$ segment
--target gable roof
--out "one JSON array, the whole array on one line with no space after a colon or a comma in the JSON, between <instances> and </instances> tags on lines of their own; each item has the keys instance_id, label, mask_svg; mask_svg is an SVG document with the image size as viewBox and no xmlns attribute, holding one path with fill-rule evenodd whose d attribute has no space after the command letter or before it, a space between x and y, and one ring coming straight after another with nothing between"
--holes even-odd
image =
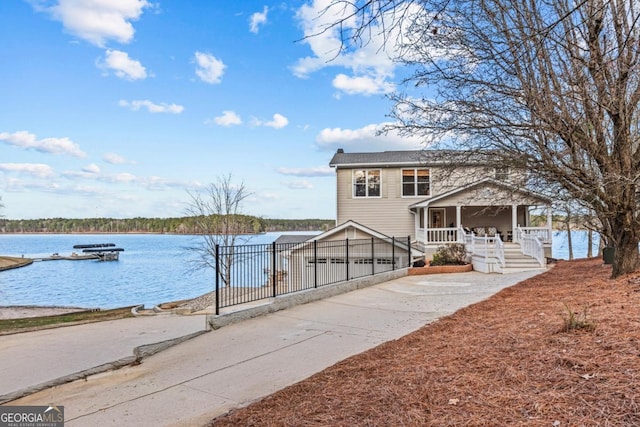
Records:
<instances>
[{"instance_id":1,"label":"gable roof","mask_svg":"<svg viewBox=\"0 0 640 427\"><path fill-rule=\"evenodd\" d=\"M356 228L358 230L373 237L385 240L391 240L391 237L351 220L349 220L333 228L315 236L284 252L292 252L302 248L314 241L321 241L338 233L342 232L350 227ZM395 240L394 242L397 247L407 250L407 241ZM420 256L424 256L423 252L411 246L411 253Z\"/></svg>"},{"instance_id":2,"label":"gable roof","mask_svg":"<svg viewBox=\"0 0 640 427\"><path fill-rule=\"evenodd\" d=\"M307 241L313 241L315 240L320 241L325 239L337 233L341 232L350 227L352 227L364 233L380 239L390 239L392 238L382 233L376 231L368 227L358 223L352 220L349 220L341 224L318 235L317 235Z\"/></svg>"},{"instance_id":3,"label":"gable roof","mask_svg":"<svg viewBox=\"0 0 640 427\"><path fill-rule=\"evenodd\" d=\"M409 210L413 210L420 207L427 207L433 203L464 192L480 186L492 186L504 189L512 193L530 197L539 201L545 204L551 204L552 200L545 196L535 192L519 188L496 180L491 178L485 178L483 179L454 189L434 197L417 202L409 206Z\"/></svg>"},{"instance_id":4,"label":"gable roof","mask_svg":"<svg viewBox=\"0 0 640 427\"><path fill-rule=\"evenodd\" d=\"M283 234L278 237L274 242L278 244L285 244L300 243L308 240L316 236L315 234L311 235L301 234Z\"/></svg>"},{"instance_id":5,"label":"gable roof","mask_svg":"<svg viewBox=\"0 0 640 427\"><path fill-rule=\"evenodd\" d=\"M489 155L481 155L459 150L419 150L397 151L370 152L358 153L347 153L342 149L338 149L329 163L331 167L341 168L374 166L379 167L422 166L450 164L454 162L459 165L469 164L470 165L487 164L491 163L491 159Z\"/></svg>"}]
</instances>

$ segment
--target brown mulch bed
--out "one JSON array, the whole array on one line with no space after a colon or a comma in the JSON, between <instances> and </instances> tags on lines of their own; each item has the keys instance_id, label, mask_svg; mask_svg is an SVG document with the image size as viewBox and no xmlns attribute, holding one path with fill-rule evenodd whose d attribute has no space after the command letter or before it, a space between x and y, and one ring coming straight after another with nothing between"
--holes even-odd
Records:
<instances>
[{"instance_id":1,"label":"brown mulch bed","mask_svg":"<svg viewBox=\"0 0 640 427\"><path fill-rule=\"evenodd\" d=\"M597 426L640 426L640 272L614 280L610 279L611 267L603 265L602 260L590 259L558 263L553 269L502 291L489 299L461 310L398 340L389 342L338 363L315 375L259 401L212 421L211 426ZM565 331L568 322L575 328Z\"/></svg>"}]
</instances>

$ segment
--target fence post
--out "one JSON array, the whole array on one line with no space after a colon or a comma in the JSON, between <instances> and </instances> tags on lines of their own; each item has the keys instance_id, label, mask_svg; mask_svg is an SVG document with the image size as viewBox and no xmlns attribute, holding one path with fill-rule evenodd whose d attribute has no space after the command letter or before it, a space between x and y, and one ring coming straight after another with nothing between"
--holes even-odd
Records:
<instances>
[{"instance_id":1,"label":"fence post","mask_svg":"<svg viewBox=\"0 0 640 427\"><path fill-rule=\"evenodd\" d=\"M395 237L392 237L392 271L395 271Z\"/></svg>"},{"instance_id":2,"label":"fence post","mask_svg":"<svg viewBox=\"0 0 640 427\"><path fill-rule=\"evenodd\" d=\"M215 244L215 267L216 273L215 288L216 290L215 297L216 315L219 315L220 304L219 297L219 290L220 292L219 281L220 275L219 268L219 248L220 248L219 244Z\"/></svg>"},{"instance_id":3,"label":"fence post","mask_svg":"<svg viewBox=\"0 0 640 427\"><path fill-rule=\"evenodd\" d=\"M277 294L277 286L276 279L277 281L276 262L276 245L275 241L273 242L272 243L272 273L273 293L273 297L275 298Z\"/></svg>"},{"instance_id":4,"label":"fence post","mask_svg":"<svg viewBox=\"0 0 640 427\"><path fill-rule=\"evenodd\" d=\"M409 235L407 238L408 257L408 263L407 267L411 267L412 259L411 237L410 235Z\"/></svg>"},{"instance_id":5,"label":"fence post","mask_svg":"<svg viewBox=\"0 0 640 427\"><path fill-rule=\"evenodd\" d=\"M317 240L313 240L313 249L314 269L314 288L318 288L318 268L317 247Z\"/></svg>"},{"instance_id":6,"label":"fence post","mask_svg":"<svg viewBox=\"0 0 640 427\"><path fill-rule=\"evenodd\" d=\"M375 262L374 245L375 245L374 241L374 237L372 237L371 240L371 250L372 270L371 274L374 275L375 275Z\"/></svg>"},{"instance_id":7,"label":"fence post","mask_svg":"<svg viewBox=\"0 0 640 427\"><path fill-rule=\"evenodd\" d=\"M346 279L344 280L348 281L349 279L349 238L345 239L345 243L346 247L345 246L346 264Z\"/></svg>"}]
</instances>

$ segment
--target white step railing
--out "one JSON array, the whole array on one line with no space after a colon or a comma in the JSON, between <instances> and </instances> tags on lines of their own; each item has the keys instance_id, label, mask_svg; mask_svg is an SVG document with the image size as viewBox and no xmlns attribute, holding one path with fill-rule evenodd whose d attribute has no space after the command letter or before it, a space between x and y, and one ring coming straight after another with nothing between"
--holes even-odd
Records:
<instances>
[{"instance_id":1,"label":"white step railing","mask_svg":"<svg viewBox=\"0 0 640 427\"><path fill-rule=\"evenodd\" d=\"M504 268L506 264L505 256L504 245L499 235L491 237L486 236L478 237L472 232L467 233L461 227L458 231L462 237L461 241L465 244L467 251L473 256L480 256L485 258L485 262L487 262L489 258L495 258L499 261L500 265Z\"/></svg>"},{"instance_id":2,"label":"white step railing","mask_svg":"<svg viewBox=\"0 0 640 427\"><path fill-rule=\"evenodd\" d=\"M518 241L520 244L522 253L535 259L541 266L545 266L545 257L543 244L541 240L536 233L529 233L517 226L516 231L518 237Z\"/></svg>"}]
</instances>

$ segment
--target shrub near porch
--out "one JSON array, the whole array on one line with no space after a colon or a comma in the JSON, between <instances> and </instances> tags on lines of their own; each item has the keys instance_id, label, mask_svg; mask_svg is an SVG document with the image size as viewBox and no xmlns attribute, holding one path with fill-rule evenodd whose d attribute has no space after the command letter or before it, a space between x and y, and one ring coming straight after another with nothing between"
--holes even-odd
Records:
<instances>
[{"instance_id":1,"label":"shrub near porch","mask_svg":"<svg viewBox=\"0 0 640 427\"><path fill-rule=\"evenodd\" d=\"M408 274L413 275L429 274L452 273L473 271L473 267L468 261L468 255L464 244L456 243L444 245L439 247L437 251L433 256L429 264L423 267L413 267L409 269Z\"/></svg>"}]
</instances>

